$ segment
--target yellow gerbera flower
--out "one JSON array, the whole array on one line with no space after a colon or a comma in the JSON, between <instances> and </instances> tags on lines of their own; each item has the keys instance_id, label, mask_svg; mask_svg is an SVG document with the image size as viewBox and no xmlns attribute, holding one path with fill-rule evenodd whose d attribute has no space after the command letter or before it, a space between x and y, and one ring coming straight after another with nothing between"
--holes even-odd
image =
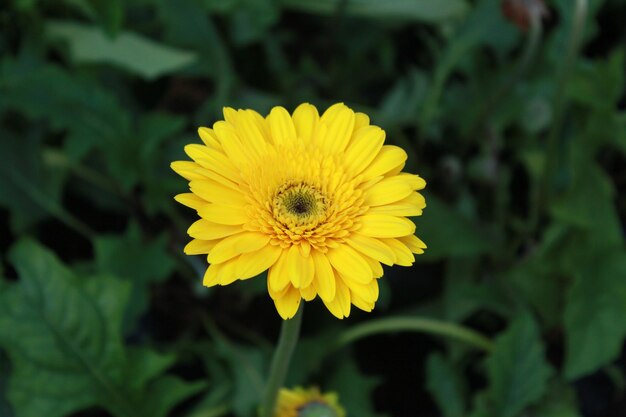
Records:
<instances>
[{"instance_id":1,"label":"yellow gerbera flower","mask_svg":"<svg viewBox=\"0 0 626 417\"><path fill-rule=\"evenodd\" d=\"M320 118L316 107L303 103L290 115L283 107L274 107L266 118L251 110L224 109L225 120L216 122L211 129L202 126L198 132L204 144L188 144L184 150L193 161L172 162L172 168L189 181L191 193L176 195L177 201L196 210L200 217L187 231L193 239L184 249L187 254L208 254L208 265L203 282L205 286L226 285L236 280L252 278L269 269L267 283L269 293L283 319L294 317L302 298L309 302L318 295L333 315L339 318L348 317L352 305L371 312L378 297L377 279L384 275L381 264L410 266L414 261L414 254L422 253L426 245L414 235L415 224L404 216L420 216L426 200L417 190L425 188L425 181L419 176L401 172L407 158L406 152L397 146L384 145L385 133L381 128L370 124L368 116L339 103L329 107Z\"/></svg>"},{"instance_id":2,"label":"yellow gerbera flower","mask_svg":"<svg viewBox=\"0 0 626 417\"><path fill-rule=\"evenodd\" d=\"M311 388L307 390L297 387L292 390L285 389L281 389L279 393L276 410L275 417L345 417L345 411L338 403L338 396L334 393L321 394L318 388Z\"/></svg>"}]
</instances>

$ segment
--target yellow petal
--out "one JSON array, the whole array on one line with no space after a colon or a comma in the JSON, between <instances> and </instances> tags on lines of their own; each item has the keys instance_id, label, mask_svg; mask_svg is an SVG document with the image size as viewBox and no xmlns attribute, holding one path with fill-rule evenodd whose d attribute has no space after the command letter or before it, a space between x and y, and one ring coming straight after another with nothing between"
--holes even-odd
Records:
<instances>
[{"instance_id":1,"label":"yellow petal","mask_svg":"<svg viewBox=\"0 0 626 417\"><path fill-rule=\"evenodd\" d=\"M353 305L361 310L367 312L372 312L375 306L375 303L370 303L360 297L352 292L351 293L351 301Z\"/></svg>"},{"instance_id":2,"label":"yellow petal","mask_svg":"<svg viewBox=\"0 0 626 417\"><path fill-rule=\"evenodd\" d=\"M263 155L267 149L267 140L257 122L256 116L254 114L251 110L240 110L238 113L238 123L237 130L244 146L250 147L255 152L257 156Z\"/></svg>"},{"instance_id":3,"label":"yellow petal","mask_svg":"<svg viewBox=\"0 0 626 417\"><path fill-rule=\"evenodd\" d=\"M313 283L317 292L324 301L331 301L334 299L336 290L336 280L334 272L330 263L325 254L315 250L311 252L311 256L314 262L315 276Z\"/></svg>"},{"instance_id":4,"label":"yellow petal","mask_svg":"<svg viewBox=\"0 0 626 417\"><path fill-rule=\"evenodd\" d=\"M269 270L268 277L268 284L274 292L280 292L288 285L290 281L290 277L289 272L287 269L287 262L288 250L283 250L274 264Z\"/></svg>"},{"instance_id":5,"label":"yellow petal","mask_svg":"<svg viewBox=\"0 0 626 417\"><path fill-rule=\"evenodd\" d=\"M389 238L385 239L380 239L393 250L396 256L396 264L403 266L411 266L415 262L415 258L412 253L406 245L397 239L392 239Z\"/></svg>"},{"instance_id":6,"label":"yellow petal","mask_svg":"<svg viewBox=\"0 0 626 417\"><path fill-rule=\"evenodd\" d=\"M348 288L341 279L336 279L336 295L332 301L323 301L326 306L331 313L337 318L342 319L349 316L350 312L351 299L350 292Z\"/></svg>"},{"instance_id":7,"label":"yellow petal","mask_svg":"<svg viewBox=\"0 0 626 417\"><path fill-rule=\"evenodd\" d=\"M222 239L210 252L207 259L211 263L220 263L245 253L257 251L265 246L269 243L270 237L269 235L257 232L250 232L246 231Z\"/></svg>"},{"instance_id":8,"label":"yellow petal","mask_svg":"<svg viewBox=\"0 0 626 417\"><path fill-rule=\"evenodd\" d=\"M217 265L223 265L222 269L218 272L219 285L223 286L232 284L235 281L239 279L236 274L236 265L237 259L231 260Z\"/></svg>"},{"instance_id":9,"label":"yellow petal","mask_svg":"<svg viewBox=\"0 0 626 417\"><path fill-rule=\"evenodd\" d=\"M302 297L305 301L311 301L316 298L317 293L314 287L314 285L310 285L308 286L300 289L300 293Z\"/></svg>"},{"instance_id":10,"label":"yellow petal","mask_svg":"<svg viewBox=\"0 0 626 417\"><path fill-rule=\"evenodd\" d=\"M399 240L407 246L412 253L418 254L422 254L427 247L425 243L416 236L414 235L410 235L408 236L400 237Z\"/></svg>"},{"instance_id":11,"label":"yellow petal","mask_svg":"<svg viewBox=\"0 0 626 417\"><path fill-rule=\"evenodd\" d=\"M426 181L424 179L417 175L408 173L400 173L399 172L398 177L403 179L410 183L412 190L420 190L424 189L426 185Z\"/></svg>"},{"instance_id":12,"label":"yellow petal","mask_svg":"<svg viewBox=\"0 0 626 417\"><path fill-rule=\"evenodd\" d=\"M228 205L220 204L206 204L199 209L198 208L198 213L201 217L219 224L232 225L240 225L246 223L249 219L246 213L246 208L243 206Z\"/></svg>"},{"instance_id":13,"label":"yellow petal","mask_svg":"<svg viewBox=\"0 0 626 417\"><path fill-rule=\"evenodd\" d=\"M312 258L303 256L300 252L298 246L294 245L289 248L287 253L286 266L289 276L291 282L294 287L299 289L308 286L312 282L314 274L314 264Z\"/></svg>"},{"instance_id":14,"label":"yellow petal","mask_svg":"<svg viewBox=\"0 0 626 417\"><path fill-rule=\"evenodd\" d=\"M230 124L234 126L237 126L238 122L237 112L238 111L233 108L229 107L224 107L223 110L224 120Z\"/></svg>"},{"instance_id":15,"label":"yellow petal","mask_svg":"<svg viewBox=\"0 0 626 417\"><path fill-rule=\"evenodd\" d=\"M236 266L236 275L242 280L254 277L260 274L269 268L275 263L282 252L282 248L269 244L257 251L243 254L239 257Z\"/></svg>"},{"instance_id":16,"label":"yellow petal","mask_svg":"<svg viewBox=\"0 0 626 417\"><path fill-rule=\"evenodd\" d=\"M227 285L227 283L232 283L236 279L235 275L234 262L227 262L220 264L211 264L207 269L204 275L203 281L203 285L209 287L217 285Z\"/></svg>"},{"instance_id":17,"label":"yellow petal","mask_svg":"<svg viewBox=\"0 0 626 417\"><path fill-rule=\"evenodd\" d=\"M338 153L344 151L353 133L355 121L355 116L353 110L342 104L336 104L327 110L321 118L320 121L328 126L324 136L317 138L319 146L331 153Z\"/></svg>"},{"instance_id":18,"label":"yellow petal","mask_svg":"<svg viewBox=\"0 0 626 417\"><path fill-rule=\"evenodd\" d=\"M319 120L319 115L316 107L306 103L304 103L299 106L295 110L292 117L298 138L305 142L310 142L312 135Z\"/></svg>"},{"instance_id":19,"label":"yellow petal","mask_svg":"<svg viewBox=\"0 0 626 417\"><path fill-rule=\"evenodd\" d=\"M293 142L297 137L295 128L291 117L285 108L278 106L273 108L267 117L267 121L270 127L271 135L274 143L281 145L285 145Z\"/></svg>"},{"instance_id":20,"label":"yellow petal","mask_svg":"<svg viewBox=\"0 0 626 417\"><path fill-rule=\"evenodd\" d=\"M403 149L392 145L386 145L381 148L379 153L369 165L362 173L364 182L372 178L383 175L406 161L407 155Z\"/></svg>"},{"instance_id":21,"label":"yellow petal","mask_svg":"<svg viewBox=\"0 0 626 417\"><path fill-rule=\"evenodd\" d=\"M356 112L355 115L355 122L354 131L355 131L370 124L370 117L365 114L360 112Z\"/></svg>"},{"instance_id":22,"label":"yellow petal","mask_svg":"<svg viewBox=\"0 0 626 417\"><path fill-rule=\"evenodd\" d=\"M378 155L385 140L385 132L377 126L367 126L357 130L352 139L345 152L345 163L355 175L361 173Z\"/></svg>"},{"instance_id":23,"label":"yellow petal","mask_svg":"<svg viewBox=\"0 0 626 417\"><path fill-rule=\"evenodd\" d=\"M371 280L372 272L367 263L359 253L347 245L340 245L335 248L328 249L327 256L333 268L351 280L361 283L367 283Z\"/></svg>"},{"instance_id":24,"label":"yellow petal","mask_svg":"<svg viewBox=\"0 0 626 417\"><path fill-rule=\"evenodd\" d=\"M300 240L299 248L302 255L306 257L309 256L311 250L311 246L309 242L305 240L301 241Z\"/></svg>"},{"instance_id":25,"label":"yellow petal","mask_svg":"<svg viewBox=\"0 0 626 417\"><path fill-rule=\"evenodd\" d=\"M197 172L198 164L194 162L188 161L175 161L170 164L170 167L178 174L182 177L189 181L199 179L204 179L205 177Z\"/></svg>"},{"instance_id":26,"label":"yellow petal","mask_svg":"<svg viewBox=\"0 0 626 417\"><path fill-rule=\"evenodd\" d=\"M218 240L208 240L192 239L184 248L184 254L191 255L208 254L213 247L220 241Z\"/></svg>"},{"instance_id":27,"label":"yellow petal","mask_svg":"<svg viewBox=\"0 0 626 417\"><path fill-rule=\"evenodd\" d=\"M368 213L360 218L361 228L357 230L360 233L367 236L380 238L391 237L400 237L415 233L415 224L407 218L393 216L382 214L370 214Z\"/></svg>"},{"instance_id":28,"label":"yellow petal","mask_svg":"<svg viewBox=\"0 0 626 417\"><path fill-rule=\"evenodd\" d=\"M300 304L301 300L301 295L299 291L291 286L288 291L281 297L274 300L276 308L279 314L284 320L291 319L296 313Z\"/></svg>"},{"instance_id":29,"label":"yellow petal","mask_svg":"<svg viewBox=\"0 0 626 417\"><path fill-rule=\"evenodd\" d=\"M371 207L369 211L370 214L386 214L396 216L410 217L411 216L420 216L426 206L424 196L417 192L412 192L409 196L392 204L382 205L384 206Z\"/></svg>"},{"instance_id":30,"label":"yellow petal","mask_svg":"<svg viewBox=\"0 0 626 417\"><path fill-rule=\"evenodd\" d=\"M221 149L221 145L217 137L211 128L204 127L200 127L198 130L198 134L203 142L207 147L219 150Z\"/></svg>"},{"instance_id":31,"label":"yellow petal","mask_svg":"<svg viewBox=\"0 0 626 417\"><path fill-rule=\"evenodd\" d=\"M208 202L192 193L183 193L175 196L174 198L177 202L193 209L198 210L204 205L208 204Z\"/></svg>"},{"instance_id":32,"label":"yellow petal","mask_svg":"<svg viewBox=\"0 0 626 417\"><path fill-rule=\"evenodd\" d=\"M360 285L352 284L349 286L350 290L354 302L354 296L356 296L367 303L372 304L376 302L379 296L379 288L377 280L371 280L369 284L364 285Z\"/></svg>"},{"instance_id":33,"label":"yellow petal","mask_svg":"<svg viewBox=\"0 0 626 417\"><path fill-rule=\"evenodd\" d=\"M365 203L370 206L379 206L389 204L403 199L410 195L413 191L410 182L402 176L394 176L389 178L385 178L375 184L365 192Z\"/></svg>"},{"instance_id":34,"label":"yellow petal","mask_svg":"<svg viewBox=\"0 0 626 417\"><path fill-rule=\"evenodd\" d=\"M189 182L189 186L192 192L202 198L210 202L227 205L236 205L243 206L247 204L244 194L240 191L227 187L213 181L207 180L197 180Z\"/></svg>"},{"instance_id":35,"label":"yellow petal","mask_svg":"<svg viewBox=\"0 0 626 417\"><path fill-rule=\"evenodd\" d=\"M233 164L238 167L244 166L250 162L250 152L242 143L239 137L238 137L236 129L230 124L224 121L219 121L214 124L213 128L218 137L219 138L225 153Z\"/></svg>"},{"instance_id":36,"label":"yellow petal","mask_svg":"<svg viewBox=\"0 0 626 417\"><path fill-rule=\"evenodd\" d=\"M238 183L241 177L238 169L228 157L222 152L218 150L210 148L206 146L195 144L186 145L184 149L187 155L200 165L210 170L212 170L229 179L236 183Z\"/></svg>"},{"instance_id":37,"label":"yellow petal","mask_svg":"<svg viewBox=\"0 0 626 417\"><path fill-rule=\"evenodd\" d=\"M374 238L358 233L352 233L346 240L347 243L355 249L363 254L368 256L390 266L395 263L395 254L390 248L378 239Z\"/></svg>"},{"instance_id":38,"label":"yellow petal","mask_svg":"<svg viewBox=\"0 0 626 417\"><path fill-rule=\"evenodd\" d=\"M187 232L193 238L205 240L212 240L226 237L242 231L241 226L225 225L215 223L204 219L200 219L191 225Z\"/></svg>"},{"instance_id":39,"label":"yellow petal","mask_svg":"<svg viewBox=\"0 0 626 417\"><path fill-rule=\"evenodd\" d=\"M373 272L373 278L379 278L383 276L384 272L384 271L381 264L378 260L373 259L368 256L364 256L364 258L368 263Z\"/></svg>"}]
</instances>

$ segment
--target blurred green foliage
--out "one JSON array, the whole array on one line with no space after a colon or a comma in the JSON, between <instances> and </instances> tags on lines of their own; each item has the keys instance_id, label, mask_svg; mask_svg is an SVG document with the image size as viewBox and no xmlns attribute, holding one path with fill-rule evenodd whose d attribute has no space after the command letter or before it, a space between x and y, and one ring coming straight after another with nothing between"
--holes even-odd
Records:
<instances>
[{"instance_id":1,"label":"blurred green foliage","mask_svg":"<svg viewBox=\"0 0 626 417\"><path fill-rule=\"evenodd\" d=\"M337 391L349 416L409 415L455 417L618 417L626 414L626 249L624 245L626 210L626 1L591 0L580 33L573 30L578 1L551 0L531 65L519 72L520 58L533 35L505 19L498 0L130 0L14 0L0 8L0 208L2 259L0 266L0 417L145 416L215 417L225 415L250 416L256 413L279 322L261 278L211 291L200 286L205 261L181 254L192 215L172 200L186 185L169 170L169 161L183 159L183 144L196 142L195 129L219 119L222 106L252 108L265 113L275 104L291 109L304 100L322 107L340 100L365 113L386 130L388 141L408 149L408 169L429 180L426 214L416 220L419 235L430 247L413 268L387 270L376 311L338 322L314 302L307 305L302 338L287 382ZM479 352L462 343L420 335L375 336L330 353L330 342L356 323L394 315L429 317L469 326L493 339L491 352ZM568 47L577 33L581 35L581 56L568 62Z\"/></svg>"}]
</instances>

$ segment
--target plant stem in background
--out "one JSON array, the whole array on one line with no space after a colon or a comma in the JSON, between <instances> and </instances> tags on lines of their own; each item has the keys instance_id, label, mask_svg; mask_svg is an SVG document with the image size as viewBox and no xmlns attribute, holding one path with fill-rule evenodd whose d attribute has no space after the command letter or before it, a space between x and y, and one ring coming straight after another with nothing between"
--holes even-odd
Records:
<instances>
[{"instance_id":1,"label":"plant stem in background","mask_svg":"<svg viewBox=\"0 0 626 417\"><path fill-rule=\"evenodd\" d=\"M539 224L539 218L548 205L550 187L559 154L557 145L561 133L566 104L565 90L580 50L581 42L584 30L588 6L587 0L577 0L573 18L572 27L568 40L567 47L557 82L554 103L554 118L547 139L546 158L542 174L539 180L536 202L532 207L529 220L529 232L532 237Z\"/></svg>"},{"instance_id":2,"label":"plant stem in background","mask_svg":"<svg viewBox=\"0 0 626 417\"><path fill-rule=\"evenodd\" d=\"M487 120L503 99L522 78L526 73L533 62L537 53L542 37L543 30L542 21L543 11L538 7L530 7L529 13L530 17L530 26L526 44L523 54L513 72L485 102L474 124L469 130L469 137L475 137L480 129L483 128Z\"/></svg>"},{"instance_id":3,"label":"plant stem in background","mask_svg":"<svg viewBox=\"0 0 626 417\"><path fill-rule=\"evenodd\" d=\"M278 344L274 353L267 382L265 388L264 396L260 411L260 417L273 417L279 390L283 386L291 358L297 343L300 331L303 312L303 305L301 304L298 311L292 319L284 320L282 324Z\"/></svg>"},{"instance_id":4,"label":"plant stem in background","mask_svg":"<svg viewBox=\"0 0 626 417\"><path fill-rule=\"evenodd\" d=\"M357 340L365 337L383 333L392 333L404 331L409 331L433 334L459 340L486 351L491 351L493 348L493 343L486 337L475 331L460 325L427 318L411 317L393 317L370 321L355 326L342 333L333 345L333 350L351 343Z\"/></svg>"}]
</instances>

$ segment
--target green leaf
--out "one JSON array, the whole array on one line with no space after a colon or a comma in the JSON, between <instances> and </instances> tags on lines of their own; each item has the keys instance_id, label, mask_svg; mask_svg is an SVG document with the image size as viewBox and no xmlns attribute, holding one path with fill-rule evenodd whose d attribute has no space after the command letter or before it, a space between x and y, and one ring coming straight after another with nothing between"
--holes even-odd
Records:
<instances>
[{"instance_id":1,"label":"green leaf","mask_svg":"<svg viewBox=\"0 0 626 417\"><path fill-rule=\"evenodd\" d=\"M19 60L6 59L0 67L0 108L6 107L18 111L30 119L37 121L44 119L54 131L62 130L68 133L65 143L65 150L73 161L79 160L96 146L101 146L106 149L115 148L109 145L115 141L123 141L131 136L131 122L130 113L123 108L115 96L90 80L67 72L59 67L23 57Z\"/></svg>"},{"instance_id":2,"label":"green leaf","mask_svg":"<svg viewBox=\"0 0 626 417\"><path fill-rule=\"evenodd\" d=\"M123 22L124 14L124 5L122 0L90 0L91 6L95 12L98 21L112 39L118 34Z\"/></svg>"},{"instance_id":3,"label":"green leaf","mask_svg":"<svg viewBox=\"0 0 626 417\"><path fill-rule=\"evenodd\" d=\"M339 397L339 403L348 411L349 415L364 417L373 417L377 416L372 404L372 390L380 383L378 378L362 374L352 359L345 359L340 362L328 384L327 390L337 392Z\"/></svg>"},{"instance_id":4,"label":"green leaf","mask_svg":"<svg viewBox=\"0 0 626 417\"><path fill-rule=\"evenodd\" d=\"M152 40L131 32L122 32L113 39L107 38L98 27L85 25L67 21L52 21L47 24L46 30L49 37L62 40L67 42L73 60L78 63L105 63L117 66L130 72L149 80L178 71L196 61L195 54L158 43Z\"/></svg>"},{"instance_id":5,"label":"green leaf","mask_svg":"<svg viewBox=\"0 0 626 417\"><path fill-rule=\"evenodd\" d=\"M167 236L162 235L152 241L146 241L136 223L131 223L124 235L99 235L94 242L95 259L96 267L99 273L108 274L127 280L131 283L131 291L133 302L128 308L125 329L132 328L139 315L143 313L148 306L149 286L154 283L165 280L175 269L175 262L167 250Z\"/></svg>"},{"instance_id":6,"label":"green leaf","mask_svg":"<svg viewBox=\"0 0 626 417\"><path fill-rule=\"evenodd\" d=\"M536 254L525 262L514 267L504 275L503 281L509 283L517 298L524 301L537 312L546 328L552 328L560 325L563 310L564 300L564 283L560 276L562 273L554 264L554 260L544 257L539 258Z\"/></svg>"},{"instance_id":7,"label":"green leaf","mask_svg":"<svg viewBox=\"0 0 626 417\"><path fill-rule=\"evenodd\" d=\"M626 253L621 250L607 253L600 253L595 259L591 259L583 270L576 274L574 283L567 295L567 301L564 318L567 344L566 343L565 376L572 379L586 375L613 360L619 357L626 335L626 282Z\"/></svg>"},{"instance_id":8,"label":"green leaf","mask_svg":"<svg viewBox=\"0 0 626 417\"><path fill-rule=\"evenodd\" d=\"M439 354L433 354L429 356L427 363L427 387L442 413L443 417L464 417L466 414L463 389L460 376L446 359Z\"/></svg>"},{"instance_id":9,"label":"green leaf","mask_svg":"<svg viewBox=\"0 0 626 417\"><path fill-rule=\"evenodd\" d=\"M574 75L568 87L568 94L572 99L581 104L587 105L601 111L609 111L616 106L622 95L626 76L624 72L626 53L626 48L621 48L615 50L606 60L590 61L585 62Z\"/></svg>"},{"instance_id":10,"label":"green leaf","mask_svg":"<svg viewBox=\"0 0 626 417\"><path fill-rule=\"evenodd\" d=\"M0 346L5 349L12 363L12 372L9 380L8 397L18 417L60 417L98 404L117 417L141 417L145 415L165 416L176 399L182 399L184 394L190 395L199 389L199 385L189 385L187 390L175 389L180 394L164 403L161 410L153 410L151 392L163 384L170 384L158 376L173 363L174 358L138 348L127 350L123 345L120 330L124 310L129 294L129 287L126 283L104 276L80 280L51 253L34 241L24 240L16 244L10 253L10 258L21 277L20 281L0 294Z\"/></svg>"},{"instance_id":11,"label":"green leaf","mask_svg":"<svg viewBox=\"0 0 626 417\"><path fill-rule=\"evenodd\" d=\"M340 0L319 0L315 1L301 0L280 0L280 4L286 8L310 13L325 14L333 14L342 9L348 15L362 17L382 19L389 19L412 20L436 23L463 16L468 11L468 3L462 0L440 0L436 1L424 0L389 0L382 2L378 0L352 0L344 2Z\"/></svg>"},{"instance_id":12,"label":"green leaf","mask_svg":"<svg viewBox=\"0 0 626 417\"><path fill-rule=\"evenodd\" d=\"M246 45L264 39L270 27L278 21L279 17L279 11L275 1L271 0L243 0L237 7L233 9L230 15L231 25L231 35L236 45Z\"/></svg>"},{"instance_id":13,"label":"green leaf","mask_svg":"<svg viewBox=\"0 0 626 417\"><path fill-rule=\"evenodd\" d=\"M241 416L251 416L261 400L264 388L266 371L268 366L268 357L264 352L257 348L253 348L236 344L227 339L225 336L214 330L212 334L214 338L216 353L227 362L229 367L230 377L234 384L232 395L232 407L236 415Z\"/></svg>"},{"instance_id":14,"label":"green leaf","mask_svg":"<svg viewBox=\"0 0 626 417\"><path fill-rule=\"evenodd\" d=\"M488 397L493 415L499 417L515 417L525 408L537 402L546 393L548 380L552 373L552 370L544 358L544 348L540 338L538 329L532 317L528 314L523 314L516 319L505 332L495 340L495 349L486 362L489 379Z\"/></svg>"},{"instance_id":15,"label":"green leaf","mask_svg":"<svg viewBox=\"0 0 626 417\"><path fill-rule=\"evenodd\" d=\"M551 213L556 219L572 225L585 232L591 247L612 247L622 244L624 239L621 230L620 220L613 202L614 189L611 180L603 170L595 162L589 160L589 155L585 153L586 149L581 146L574 150L570 170L573 176L571 183L568 189L559 196L550 206Z\"/></svg>"},{"instance_id":16,"label":"green leaf","mask_svg":"<svg viewBox=\"0 0 626 417\"><path fill-rule=\"evenodd\" d=\"M574 389L566 385L557 382L550 390L549 394L537 406L532 409L531 415L535 417L581 417L576 400L576 395Z\"/></svg>"},{"instance_id":17,"label":"green leaf","mask_svg":"<svg viewBox=\"0 0 626 417\"><path fill-rule=\"evenodd\" d=\"M5 130L0 141L0 153L3 157L3 162L0 166L0 206L10 209L11 215L11 223L14 231L19 231L50 215L57 216L68 220L70 217L60 203L61 181L62 177L44 166L41 156L40 147L40 137L32 132L21 137L17 137Z\"/></svg>"},{"instance_id":18,"label":"green leaf","mask_svg":"<svg viewBox=\"0 0 626 417\"><path fill-rule=\"evenodd\" d=\"M424 260L439 259L447 257L463 257L476 256L487 252L493 249L493 243L477 224L450 207L433 195L426 193L427 208L417 222L417 234L426 244L429 248L417 259Z\"/></svg>"}]
</instances>

